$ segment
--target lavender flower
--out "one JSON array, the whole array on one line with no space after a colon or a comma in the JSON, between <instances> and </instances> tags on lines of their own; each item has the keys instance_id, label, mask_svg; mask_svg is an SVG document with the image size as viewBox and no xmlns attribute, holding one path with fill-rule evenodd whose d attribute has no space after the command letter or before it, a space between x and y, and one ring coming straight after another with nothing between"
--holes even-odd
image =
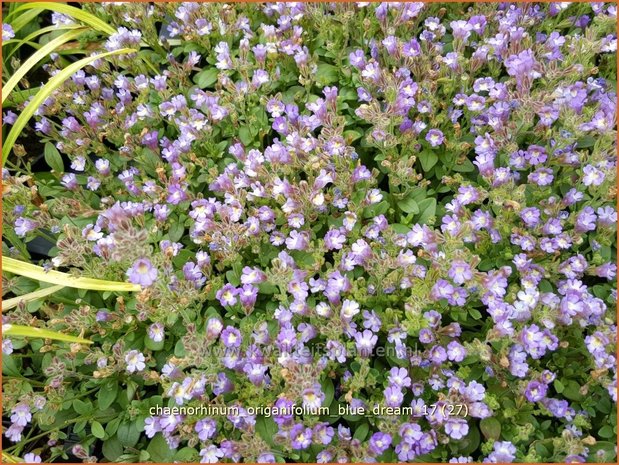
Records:
<instances>
[{"instance_id":1,"label":"lavender flower","mask_svg":"<svg viewBox=\"0 0 619 465\"><path fill-rule=\"evenodd\" d=\"M158 274L157 269L154 268L150 260L146 258L140 258L134 262L132 266L128 269L126 274L128 277L130 282L136 284L146 287L152 286L156 281Z\"/></svg>"}]
</instances>

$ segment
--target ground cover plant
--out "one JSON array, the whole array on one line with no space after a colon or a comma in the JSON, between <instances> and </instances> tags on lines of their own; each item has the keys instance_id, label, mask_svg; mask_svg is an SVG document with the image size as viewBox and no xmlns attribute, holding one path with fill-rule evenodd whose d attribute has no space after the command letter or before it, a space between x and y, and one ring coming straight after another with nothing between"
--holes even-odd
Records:
<instances>
[{"instance_id":1,"label":"ground cover plant","mask_svg":"<svg viewBox=\"0 0 619 465\"><path fill-rule=\"evenodd\" d=\"M197 4L8 4L3 19L3 457L5 461L230 462L610 462L616 461L616 5L612 3L361 3Z\"/></svg>"}]
</instances>

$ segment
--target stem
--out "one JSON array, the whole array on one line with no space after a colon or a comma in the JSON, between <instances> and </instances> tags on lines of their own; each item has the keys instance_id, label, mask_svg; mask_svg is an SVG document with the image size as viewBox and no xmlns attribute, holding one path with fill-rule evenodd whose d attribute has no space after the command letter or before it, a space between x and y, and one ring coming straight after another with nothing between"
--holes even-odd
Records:
<instances>
[{"instance_id":1,"label":"stem","mask_svg":"<svg viewBox=\"0 0 619 465\"><path fill-rule=\"evenodd\" d=\"M51 236L44 232L39 229L40 230L36 230L36 235L56 245L57 239Z\"/></svg>"}]
</instances>

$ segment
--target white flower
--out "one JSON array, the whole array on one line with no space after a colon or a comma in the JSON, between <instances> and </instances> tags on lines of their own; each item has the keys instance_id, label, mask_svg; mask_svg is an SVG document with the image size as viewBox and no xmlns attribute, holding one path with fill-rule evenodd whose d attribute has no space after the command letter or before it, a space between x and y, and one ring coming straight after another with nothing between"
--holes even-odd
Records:
<instances>
[{"instance_id":1,"label":"white flower","mask_svg":"<svg viewBox=\"0 0 619 465\"><path fill-rule=\"evenodd\" d=\"M125 361L127 365L127 372L132 373L142 371L146 367L145 362L144 364L145 359L144 355L140 352L136 350L132 350L127 353L125 357Z\"/></svg>"},{"instance_id":2,"label":"white flower","mask_svg":"<svg viewBox=\"0 0 619 465\"><path fill-rule=\"evenodd\" d=\"M359 305L357 302L346 299L342 305L341 314L342 318L347 319L352 319L355 315L359 313L360 309Z\"/></svg>"}]
</instances>

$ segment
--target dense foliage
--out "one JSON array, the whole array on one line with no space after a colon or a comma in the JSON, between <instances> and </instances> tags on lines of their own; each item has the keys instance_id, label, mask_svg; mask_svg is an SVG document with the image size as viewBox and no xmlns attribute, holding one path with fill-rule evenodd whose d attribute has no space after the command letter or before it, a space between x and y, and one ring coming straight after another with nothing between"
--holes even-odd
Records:
<instances>
[{"instance_id":1,"label":"dense foliage","mask_svg":"<svg viewBox=\"0 0 619 465\"><path fill-rule=\"evenodd\" d=\"M612 4L426 4L419 3L299 4L83 4L82 8L116 29L104 39L93 30L77 39L88 54L133 47L134 52L97 60L74 74L40 106L3 169L3 255L83 276L140 284L140 293L99 292L66 287L46 297L20 304L3 315L3 323L34 326L88 338L91 346L34 338L3 338L3 403L7 452L27 460L324 462L469 461L506 462L614 461L616 454L616 6ZM35 291L40 285L29 278L4 273L4 298ZM223 414L167 413L157 407L228 408ZM67 55L54 53L43 69L51 76L66 65ZM26 102L4 112L4 129L9 129ZM54 12L52 24L70 24L71 17ZM36 256L32 245L47 242L53 248ZM13 28L4 24L3 40L13 38ZM50 170L35 159L42 154Z\"/></svg>"}]
</instances>

